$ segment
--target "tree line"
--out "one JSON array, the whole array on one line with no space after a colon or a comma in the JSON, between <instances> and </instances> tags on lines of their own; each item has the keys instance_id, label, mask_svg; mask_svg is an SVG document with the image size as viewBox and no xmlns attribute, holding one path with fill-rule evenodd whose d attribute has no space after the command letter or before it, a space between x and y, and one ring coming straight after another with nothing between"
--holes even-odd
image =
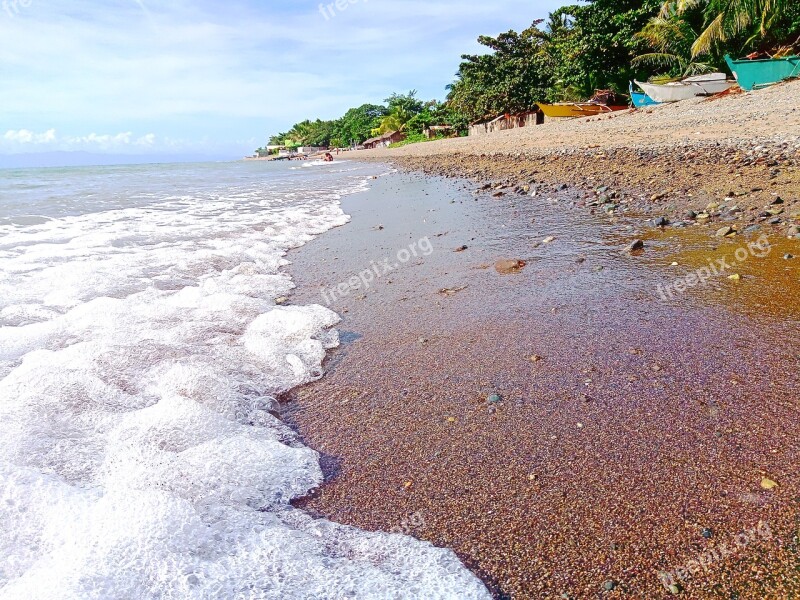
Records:
<instances>
[{"instance_id":1,"label":"tree line","mask_svg":"<svg viewBox=\"0 0 800 600\"><path fill-rule=\"evenodd\" d=\"M270 145L349 146L389 131L404 131L413 142L422 139L421 132L429 125L447 125L464 134L470 123L506 113L520 113L531 109L539 102L584 100L598 88L626 92L630 79L670 80L701 73L725 69L724 56L731 53L735 57L757 53L771 56L792 54L800 41L800 1L791 0L591 0L583 4L563 7L519 33L513 30L494 37L482 36L477 40L488 50L485 54L463 55L454 81L446 87L446 100L423 102L413 92L393 95L379 105L368 104L349 110L342 118L331 121L304 121L270 138Z\"/></svg>"}]
</instances>

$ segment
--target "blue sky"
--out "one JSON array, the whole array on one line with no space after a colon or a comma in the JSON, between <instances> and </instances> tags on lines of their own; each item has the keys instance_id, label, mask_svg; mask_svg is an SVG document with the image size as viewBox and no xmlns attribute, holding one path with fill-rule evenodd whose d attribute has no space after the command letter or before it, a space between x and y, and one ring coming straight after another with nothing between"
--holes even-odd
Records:
<instances>
[{"instance_id":1,"label":"blue sky","mask_svg":"<svg viewBox=\"0 0 800 600\"><path fill-rule=\"evenodd\" d=\"M552 0L507 0L458 2L449 0L339 0L345 10L321 8L319 0L252 1L124 0L0 0L0 154L62 150L134 154L173 154L200 153L220 157L247 155L270 135L304 118L336 118L351 106L380 101L392 93L417 89L423 99L442 98L463 53L478 52L477 35L524 28L564 2Z\"/></svg>"}]
</instances>

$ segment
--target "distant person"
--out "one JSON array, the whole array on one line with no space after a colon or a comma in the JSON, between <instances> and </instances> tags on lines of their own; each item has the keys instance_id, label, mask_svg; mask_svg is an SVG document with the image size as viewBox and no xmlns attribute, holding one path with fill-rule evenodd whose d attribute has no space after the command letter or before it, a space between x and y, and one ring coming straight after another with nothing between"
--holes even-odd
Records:
<instances>
[{"instance_id":1,"label":"distant person","mask_svg":"<svg viewBox=\"0 0 800 600\"><path fill-rule=\"evenodd\" d=\"M329 152L325 153L324 162L333 162L334 160L333 155Z\"/></svg>"}]
</instances>

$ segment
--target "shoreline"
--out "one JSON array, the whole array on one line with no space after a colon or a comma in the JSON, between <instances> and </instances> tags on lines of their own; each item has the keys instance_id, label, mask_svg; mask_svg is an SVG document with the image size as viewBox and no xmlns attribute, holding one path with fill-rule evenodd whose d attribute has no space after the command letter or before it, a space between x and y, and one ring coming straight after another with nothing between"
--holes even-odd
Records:
<instances>
[{"instance_id":1,"label":"shoreline","mask_svg":"<svg viewBox=\"0 0 800 600\"><path fill-rule=\"evenodd\" d=\"M366 530L399 531L452 549L484 581L496 598L667 597L655 571L675 568L730 536L766 520L776 538L686 584L691 598L718 598L720 593L788 594L800 592L800 582L791 579L791 537L797 512L797 450L791 434L797 428L796 374L797 330L796 266L776 256L742 266L745 286L738 287L722 277L669 303L658 301L656 289L712 254L733 250L742 240L712 240L695 229L641 230L637 215L591 214L576 203L576 190L554 190L539 202L511 193L498 200L467 181L400 173L376 179L372 191L342 200L353 221L290 253L290 272L297 285L291 303L324 303L321 292L427 236L435 249L329 306L341 315L342 346L328 357L326 378L283 397L283 416L322 457L327 484L299 504L312 513ZM518 273L504 276L491 267L500 259L522 259L528 265ZM630 258L620 251L636 236L648 239L645 255ZM781 485L777 492L758 487L768 475ZM726 361L724 368L706 358L709 347ZM751 567L765 576L744 577ZM714 531L711 541L700 533Z\"/></svg>"},{"instance_id":2,"label":"shoreline","mask_svg":"<svg viewBox=\"0 0 800 600\"><path fill-rule=\"evenodd\" d=\"M757 225L767 233L787 236L800 234L800 128L796 99L800 89L800 82L788 82L759 92L709 99L699 99L596 117L549 121L542 125L499 132L488 135L416 144L400 148L359 152L359 159L391 163L410 170L500 184L495 190L502 194L550 194L568 185L584 193L575 203L594 212L635 213L666 226L683 228L699 225L715 232L729 225L738 233Z\"/></svg>"}]
</instances>

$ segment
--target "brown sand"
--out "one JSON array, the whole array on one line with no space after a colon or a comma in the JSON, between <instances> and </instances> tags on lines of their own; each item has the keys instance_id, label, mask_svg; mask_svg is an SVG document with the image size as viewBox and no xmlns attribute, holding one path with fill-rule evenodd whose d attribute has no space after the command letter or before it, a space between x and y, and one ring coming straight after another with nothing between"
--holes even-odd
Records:
<instances>
[{"instance_id":1,"label":"brown sand","mask_svg":"<svg viewBox=\"0 0 800 600\"><path fill-rule=\"evenodd\" d=\"M663 302L657 289L689 274L713 257L728 256L751 238L717 240L690 230L639 230L640 219L589 213L578 206L582 193L571 190L547 197L474 195L474 185L398 173L376 181L372 192L344 200L353 222L316 240L290 256L298 288L292 303L324 303L318 289L331 287L427 235L435 250L330 305L343 316L342 347L330 356L326 378L285 398L285 417L322 456L329 482L303 505L334 520L367 529L401 531L454 549L499 598L667 598L657 574L718 553L719 558L682 585L684 598L782 599L800 597L800 485L798 365L800 361L800 263L781 258L790 249L800 255L800 242L784 240L765 258L750 257L735 268L739 282L720 274L709 284ZM758 536L732 556L721 556L720 548L760 522L768 523L772 536ZM528 263L518 274L502 275L491 266L499 259L520 259ZM620 252L636 236L646 239L645 253L635 257ZM761 487L765 477L779 485L770 491ZM501 402L486 401L490 394L500 394Z\"/></svg>"}]
</instances>

